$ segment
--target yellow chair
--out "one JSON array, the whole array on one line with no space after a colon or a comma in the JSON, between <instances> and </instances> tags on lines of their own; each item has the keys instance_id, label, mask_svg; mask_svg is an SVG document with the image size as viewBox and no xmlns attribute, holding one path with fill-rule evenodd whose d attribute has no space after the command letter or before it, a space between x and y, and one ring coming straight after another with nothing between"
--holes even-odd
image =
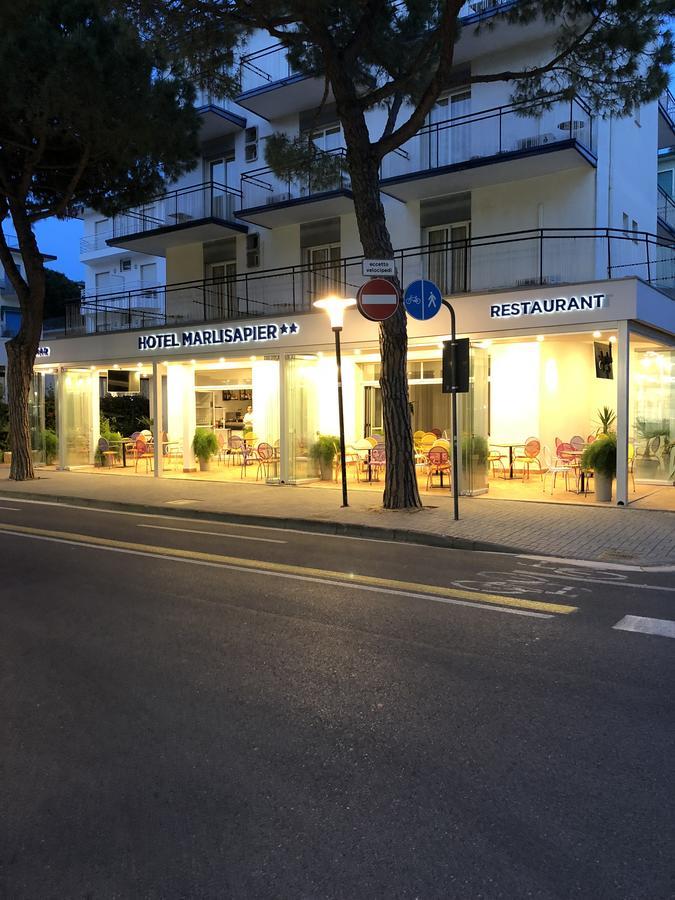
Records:
<instances>
[{"instance_id":1,"label":"yellow chair","mask_svg":"<svg viewBox=\"0 0 675 900\"><path fill-rule=\"evenodd\" d=\"M635 449L634 444L629 442L628 447L628 473L631 477L634 492L636 490L635 483L634 473L635 453Z\"/></svg>"},{"instance_id":2,"label":"yellow chair","mask_svg":"<svg viewBox=\"0 0 675 900\"><path fill-rule=\"evenodd\" d=\"M420 442L420 451L426 454L434 445L438 439L434 433L430 432L425 432Z\"/></svg>"}]
</instances>

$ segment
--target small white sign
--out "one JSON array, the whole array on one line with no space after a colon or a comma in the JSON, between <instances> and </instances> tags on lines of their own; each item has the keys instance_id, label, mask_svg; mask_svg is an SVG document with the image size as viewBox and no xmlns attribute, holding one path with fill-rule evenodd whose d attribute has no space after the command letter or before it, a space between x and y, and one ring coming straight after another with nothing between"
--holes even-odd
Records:
<instances>
[{"instance_id":1,"label":"small white sign","mask_svg":"<svg viewBox=\"0 0 675 900\"><path fill-rule=\"evenodd\" d=\"M396 276L395 260L391 259L378 260L374 259L364 259L362 262L362 274L369 277L386 276Z\"/></svg>"}]
</instances>

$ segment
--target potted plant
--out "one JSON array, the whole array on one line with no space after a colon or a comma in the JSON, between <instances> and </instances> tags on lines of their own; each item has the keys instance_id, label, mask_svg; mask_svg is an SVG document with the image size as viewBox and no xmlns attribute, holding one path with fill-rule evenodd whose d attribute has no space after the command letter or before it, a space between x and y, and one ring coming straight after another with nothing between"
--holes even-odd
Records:
<instances>
[{"instance_id":1,"label":"potted plant","mask_svg":"<svg viewBox=\"0 0 675 900\"><path fill-rule=\"evenodd\" d=\"M201 471L210 471L210 458L218 452L218 444L216 436L214 432L208 429L202 428L198 428L194 435L192 443L192 448L196 457L198 458Z\"/></svg>"},{"instance_id":2,"label":"potted plant","mask_svg":"<svg viewBox=\"0 0 675 900\"><path fill-rule=\"evenodd\" d=\"M43 431L43 441L45 465L51 465L56 458L58 450L58 441L56 433L51 429L47 429Z\"/></svg>"},{"instance_id":3,"label":"potted plant","mask_svg":"<svg viewBox=\"0 0 675 900\"><path fill-rule=\"evenodd\" d=\"M309 452L310 458L316 461L318 464L321 480L330 481L332 477L332 468L339 443L339 437L332 435L323 435L319 434L316 440L311 446Z\"/></svg>"},{"instance_id":4,"label":"potted plant","mask_svg":"<svg viewBox=\"0 0 675 900\"><path fill-rule=\"evenodd\" d=\"M613 424L616 420L616 414L614 410L604 405L602 408L597 410L597 422L599 426L596 432L597 435L605 434L609 434Z\"/></svg>"},{"instance_id":5,"label":"potted plant","mask_svg":"<svg viewBox=\"0 0 675 900\"><path fill-rule=\"evenodd\" d=\"M596 499L601 502L611 502L612 496L612 480L616 476L617 456L617 439L615 433L611 432L606 434L602 434L593 442L586 447L581 458L581 467L586 470L592 469L594 473Z\"/></svg>"}]
</instances>

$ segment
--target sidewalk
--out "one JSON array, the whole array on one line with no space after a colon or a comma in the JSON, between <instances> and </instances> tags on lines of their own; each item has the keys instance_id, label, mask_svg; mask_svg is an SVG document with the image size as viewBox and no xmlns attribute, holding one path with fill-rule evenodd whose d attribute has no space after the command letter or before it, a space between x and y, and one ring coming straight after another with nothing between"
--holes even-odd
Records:
<instances>
[{"instance_id":1,"label":"sidewalk","mask_svg":"<svg viewBox=\"0 0 675 900\"><path fill-rule=\"evenodd\" d=\"M470 549L499 550L647 566L675 564L675 513L614 507L602 508L556 504L460 498L460 522L453 522L451 497L444 494L425 499L434 505L415 512L388 511L377 507L381 495L359 490L350 490L350 507L342 510L340 489L206 482L139 477L117 478L95 473L40 471L37 480L17 483L7 479L8 468L0 469L0 497L54 500L67 503L194 517L199 516L234 522L271 525Z\"/></svg>"}]
</instances>

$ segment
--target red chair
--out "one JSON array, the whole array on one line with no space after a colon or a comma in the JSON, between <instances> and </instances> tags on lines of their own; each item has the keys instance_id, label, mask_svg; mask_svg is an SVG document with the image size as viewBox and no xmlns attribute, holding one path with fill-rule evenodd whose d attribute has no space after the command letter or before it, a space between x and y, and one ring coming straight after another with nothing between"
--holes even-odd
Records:
<instances>
[{"instance_id":1,"label":"red chair","mask_svg":"<svg viewBox=\"0 0 675 900\"><path fill-rule=\"evenodd\" d=\"M596 435L592 434L591 434L589 435L588 436L586 441L588 445L594 442L596 438Z\"/></svg>"},{"instance_id":2,"label":"red chair","mask_svg":"<svg viewBox=\"0 0 675 900\"><path fill-rule=\"evenodd\" d=\"M138 437L135 441L132 450L132 455L135 460L135 470L137 473L139 460L145 460L146 466L146 473L152 470L152 464L154 455L152 448L142 437Z\"/></svg>"},{"instance_id":3,"label":"red chair","mask_svg":"<svg viewBox=\"0 0 675 900\"><path fill-rule=\"evenodd\" d=\"M260 477L269 478L269 467L275 455L274 449L269 443L261 442L257 448L257 452L258 466L256 474L256 482Z\"/></svg>"},{"instance_id":4,"label":"red chair","mask_svg":"<svg viewBox=\"0 0 675 900\"><path fill-rule=\"evenodd\" d=\"M449 454L447 450L443 447L435 446L427 454L428 461L427 476L427 490L433 485L433 476L438 475L440 479L440 487L443 487L443 475L447 473L449 482L451 469Z\"/></svg>"}]
</instances>

